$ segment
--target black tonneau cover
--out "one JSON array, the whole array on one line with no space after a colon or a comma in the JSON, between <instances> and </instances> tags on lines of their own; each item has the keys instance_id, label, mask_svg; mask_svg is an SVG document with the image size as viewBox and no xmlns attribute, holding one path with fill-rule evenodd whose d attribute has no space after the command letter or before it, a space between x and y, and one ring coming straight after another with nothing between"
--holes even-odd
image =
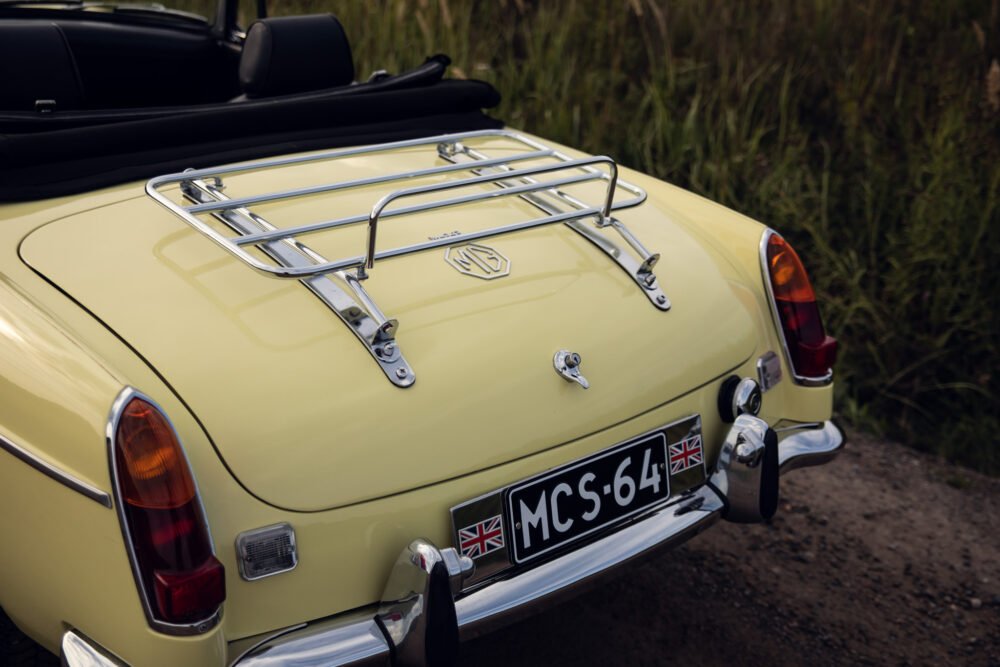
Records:
<instances>
[{"instance_id":1,"label":"black tonneau cover","mask_svg":"<svg viewBox=\"0 0 1000 667\"><path fill-rule=\"evenodd\" d=\"M450 132L501 127L502 123L484 114L481 109L495 107L501 99L495 88L481 81L441 80L434 84L411 88L342 96L305 96L234 104L161 117L50 131L0 134L0 201L24 201L69 195L165 173L294 152L384 142Z\"/></svg>"}]
</instances>

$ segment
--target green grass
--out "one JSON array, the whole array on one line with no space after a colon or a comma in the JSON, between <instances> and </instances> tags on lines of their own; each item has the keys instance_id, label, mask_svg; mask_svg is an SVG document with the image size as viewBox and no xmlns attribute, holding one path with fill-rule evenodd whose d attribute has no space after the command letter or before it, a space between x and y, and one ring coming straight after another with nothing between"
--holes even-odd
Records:
<instances>
[{"instance_id":1,"label":"green grass","mask_svg":"<svg viewBox=\"0 0 1000 667\"><path fill-rule=\"evenodd\" d=\"M990 472L1000 474L1000 366L997 355L1000 335L1000 65L991 76L990 65L1000 54L1000 10L996 1L921 2L804 0L781 2L734 2L730 0L681 0L665 2L391 0L342 2L271 2L273 14L332 11L340 16L352 41L359 77L381 67L397 72L438 51L453 56L453 75L489 80L505 99L493 114L514 126L597 153L609 153L624 163L693 190L776 227L796 245L811 271L829 328L842 342L837 372L837 411L845 420Z\"/></svg>"}]
</instances>

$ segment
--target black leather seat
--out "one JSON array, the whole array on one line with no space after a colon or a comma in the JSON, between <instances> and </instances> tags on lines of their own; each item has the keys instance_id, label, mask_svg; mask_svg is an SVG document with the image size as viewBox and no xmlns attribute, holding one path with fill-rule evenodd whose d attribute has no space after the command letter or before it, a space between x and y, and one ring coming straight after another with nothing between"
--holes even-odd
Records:
<instances>
[{"instance_id":1,"label":"black leather seat","mask_svg":"<svg viewBox=\"0 0 1000 667\"><path fill-rule=\"evenodd\" d=\"M234 101L300 93L349 85L354 81L354 67L349 43L340 22L332 14L261 19L251 25L244 44L239 67L239 79L244 95Z\"/></svg>"},{"instance_id":2,"label":"black leather seat","mask_svg":"<svg viewBox=\"0 0 1000 667\"><path fill-rule=\"evenodd\" d=\"M74 58L61 29L55 24L36 21L4 21L0 26L0 110L11 111L28 111L36 109L43 111L78 109L84 106L84 91Z\"/></svg>"}]
</instances>

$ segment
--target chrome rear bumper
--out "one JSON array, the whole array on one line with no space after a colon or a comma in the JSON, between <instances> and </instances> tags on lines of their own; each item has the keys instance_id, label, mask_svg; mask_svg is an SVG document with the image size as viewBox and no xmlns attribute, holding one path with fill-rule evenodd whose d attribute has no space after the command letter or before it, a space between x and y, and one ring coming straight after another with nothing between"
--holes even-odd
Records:
<instances>
[{"instance_id":1,"label":"chrome rear bumper","mask_svg":"<svg viewBox=\"0 0 1000 667\"><path fill-rule=\"evenodd\" d=\"M457 599L455 609L460 639L466 640L536 612L562 598L570 597L619 567L680 544L707 528L724 516L728 503L710 487L705 486L690 494L601 539L539 566L485 586ZM274 667L286 665L389 665L392 660L390 646L374 617L346 620L336 618L319 622L260 644L236 660L238 667ZM827 462L839 452L844 442L842 432L831 422L825 422L815 429L792 432L778 444L778 462L781 472Z\"/></svg>"},{"instance_id":2,"label":"chrome rear bumper","mask_svg":"<svg viewBox=\"0 0 1000 667\"><path fill-rule=\"evenodd\" d=\"M736 455L726 463L734 468L723 493L709 483L605 537L551 561L457 597L453 604L459 639L466 640L536 612L558 600L572 596L619 567L680 544L712 525L730 510L729 495L748 492L741 485L746 476L737 468ZM390 665L394 661L419 664L402 658L383 630L386 624L378 620L375 608L312 623L270 636L232 660L232 667L262 667L352 665ZM408 607L392 606L392 622L407 628L422 627L419 617L433 607L433 585L422 587L425 580L432 584L435 576L451 577L452 587L458 572L444 565L456 556L418 539L407 548L418 557L410 558L415 566L424 566L424 570L409 568L403 574L407 582L415 582ZM782 472L830 461L844 445L843 434L831 421L811 429L793 431L778 443L777 465ZM64 652L64 665L105 665L109 663L74 660ZM437 554L439 568L430 568L421 554ZM401 558L390 583L407 563L407 558ZM429 655L418 639L416 654ZM408 656L414 655L412 642L406 646ZM71 631L75 643L83 639ZM716 481L722 470L711 477ZM107 654L95 649L94 654Z\"/></svg>"},{"instance_id":3,"label":"chrome rear bumper","mask_svg":"<svg viewBox=\"0 0 1000 667\"><path fill-rule=\"evenodd\" d=\"M536 612L560 598L572 596L585 584L589 584L619 566L683 542L720 519L724 505L718 496L705 486L694 494L602 539L511 578L493 583L458 599L455 604L460 639L466 640ZM275 667L282 665L390 665L390 648L374 617L345 622L336 618L317 623L267 642L249 651L235 663L241 667Z\"/></svg>"},{"instance_id":4,"label":"chrome rear bumper","mask_svg":"<svg viewBox=\"0 0 1000 667\"><path fill-rule=\"evenodd\" d=\"M845 440L841 430L831 421L820 423L816 429L799 430L779 442L779 461L780 471L784 473L794 469L819 465L826 463L834 459L843 447Z\"/></svg>"}]
</instances>

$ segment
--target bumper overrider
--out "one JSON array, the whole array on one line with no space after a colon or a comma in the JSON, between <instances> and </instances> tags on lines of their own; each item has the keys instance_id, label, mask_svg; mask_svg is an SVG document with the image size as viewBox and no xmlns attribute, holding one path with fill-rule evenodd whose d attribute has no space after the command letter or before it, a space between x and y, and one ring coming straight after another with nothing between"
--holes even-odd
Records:
<instances>
[{"instance_id":1,"label":"bumper overrider","mask_svg":"<svg viewBox=\"0 0 1000 667\"><path fill-rule=\"evenodd\" d=\"M748 524L769 519L777 509L780 474L796 468L822 464L834 458L845 442L841 430L831 421L793 426L781 441L764 420L746 414L737 417L724 441L716 469L705 484L670 501L620 529L543 564L462 594L463 581L472 573L472 562L451 548L438 548L425 539L415 539L400 555L388 579L381 604L375 613L361 612L302 625L274 635L237 656L231 665L242 667L357 665L446 665L454 662L460 641L469 639L531 614L574 594L620 567L685 541L721 519ZM124 664L72 629L63 636L62 657L64 665L113 667Z\"/></svg>"}]
</instances>

